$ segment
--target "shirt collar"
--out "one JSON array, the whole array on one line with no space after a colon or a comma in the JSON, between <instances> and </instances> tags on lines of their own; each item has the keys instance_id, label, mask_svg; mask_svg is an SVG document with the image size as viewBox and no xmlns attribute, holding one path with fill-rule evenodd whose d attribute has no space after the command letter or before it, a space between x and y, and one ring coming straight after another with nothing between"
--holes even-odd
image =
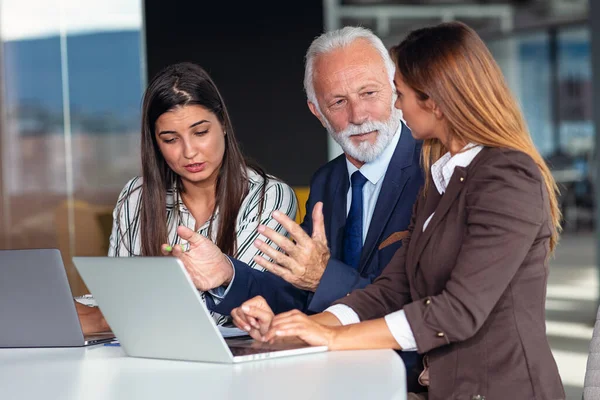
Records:
<instances>
[{"instance_id":1,"label":"shirt collar","mask_svg":"<svg viewBox=\"0 0 600 400\"><path fill-rule=\"evenodd\" d=\"M187 216L185 217L193 219L193 216L184 203L181 197L181 193L178 189L177 183L174 183L171 189L167 190L166 197L166 204L167 208L176 208L181 216ZM212 216L200 227L198 231L203 229L208 226L211 220L216 220L219 213L218 207ZM193 230L193 227L189 228Z\"/></svg>"},{"instance_id":2,"label":"shirt collar","mask_svg":"<svg viewBox=\"0 0 600 400\"><path fill-rule=\"evenodd\" d=\"M461 151L453 156L448 152L431 166L431 172L434 183L439 193L442 194L446 191L448 184L456 167L467 167L475 157L483 148L483 146L470 143L465 146Z\"/></svg>"},{"instance_id":3,"label":"shirt collar","mask_svg":"<svg viewBox=\"0 0 600 400\"><path fill-rule=\"evenodd\" d=\"M360 172L374 185L385 176L388 167L394 154L395 150L400 138L403 124L400 122L397 130L389 144L376 159L368 163L366 163L360 168ZM349 179L355 171L359 170L356 166L354 166L346 157L346 163L348 171Z\"/></svg>"}]
</instances>

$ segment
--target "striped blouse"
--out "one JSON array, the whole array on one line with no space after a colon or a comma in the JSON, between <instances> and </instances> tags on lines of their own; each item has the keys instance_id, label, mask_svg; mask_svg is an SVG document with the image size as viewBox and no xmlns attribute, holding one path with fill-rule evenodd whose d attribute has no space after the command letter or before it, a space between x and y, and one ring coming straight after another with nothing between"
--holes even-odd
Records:
<instances>
[{"instance_id":1,"label":"striped blouse","mask_svg":"<svg viewBox=\"0 0 600 400\"><path fill-rule=\"evenodd\" d=\"M293 189L286 184L271 177L267 181L262 213L259 215L260 197L262 189L265 183L262 177L252 170L248 168L249 191L242 203L236 220L237 252L236 258L253 268L265 270L254 262L253 258L257 255L265 255L254 246L254 242L259 236L257 229L259 224L265 225L284 235L288 235L285 229L276 221L272 217L272 212L278 210L295 220L297 209L297 200ZM110 241L108 256L113 257L141 256L140 227L140 216L142 181L142 177L135 177L127 183L119 196L113 215L113 225ZM173 188L166 192L166 215L168 234L168 241L171 246L182 244L187 248L187 242L179 237L176 232L178 226L182 225L194 230L196 223L194 216L188 211L177 190ZM210 239L215 242L220 221L218 210L216 210ZM209 220L200 227L197 232L208 238ZM215 313L211 313L216 322L220 325L227 322L227 318ZM205 293L201 291L201 298L205 300ZM266 242L275 247L271 242Z\"/></svg>"}]
</instances>

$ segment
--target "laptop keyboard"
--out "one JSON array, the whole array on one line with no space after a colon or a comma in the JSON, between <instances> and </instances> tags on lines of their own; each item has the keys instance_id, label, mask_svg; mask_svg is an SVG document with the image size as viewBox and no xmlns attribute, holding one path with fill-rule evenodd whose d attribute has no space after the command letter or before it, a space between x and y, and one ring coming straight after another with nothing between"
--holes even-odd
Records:
<instances>
[{"instance_id":1,"label":"laptop keyboard","mask_svg":"<svg viewBox=\"0 0 600 400\"><path fill-rule=\"evenodd\" d=\"M241 339L230 339L226 341L234 357L235 356L241 356L258 354L288 350L302 348L308 346L301 344L272 344L258 342L251 340Z\"/></svg>"},{"instance_id":2,"label":"laptop keyboard","mask_svg":"<svg viewBox=\"0 0 600 400\"><path fill-rule=\"evenodd\" d=\"M237 356L244 356L249 355L260 354L268 352L280 350L281 349L275 349L271 350L266 348L250 347L235 347L231 346L229 347L234 357Z\"/></svg>"},{"instance_id":3,"label":"laptop keyboard","mask_svg":"<svg viewBox=\"0 0 600 400\"><path fill-rule=\"evenodd\" d=\"M115 339L115 335L112 333L103 333L99 334L94 334L84 335L84 339L87 345L97 344L98 343L107 342L112 340Z\"/></svg>"}]
</instances>

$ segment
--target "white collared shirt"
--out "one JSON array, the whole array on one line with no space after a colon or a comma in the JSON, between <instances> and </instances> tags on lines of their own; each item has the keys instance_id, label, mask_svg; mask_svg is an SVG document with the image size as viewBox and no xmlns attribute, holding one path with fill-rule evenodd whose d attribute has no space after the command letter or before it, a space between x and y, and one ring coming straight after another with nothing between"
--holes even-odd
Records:
<instances>
[{"instance_id":1,"label":"white collared shirt","mask_svg":"<svg viewBox=\"0 0 600 400\"><path fill-rule=\"evenodd\" d=\"M468 144L458 153L453 156L448 152L433 164L431 168L432 179L440 195L444 194L456 167L467 167L477 155L484 147L480 145ZM425 222L423 226L423 230L424 232L435 213L432 213Z\"/></svg>"},{"instance_id":2,"label":"white collared shirt","mask_svg":"<svg viewBox=\"0 0 600 400\"><path fill-rule=\"evenodd\" d=\"M348 215L351 205L352 195L351 176L358 169L367 180L363 188L363 230L362 234L363 244L366 239L370 224L386 173L396 148L401 136L402 124L399 122L399 126L394 136L388 145L380 155L373 161L365 164L359 169L355 166L346 158L346 163L350 185L347 194L347 205L346 216Z\"/></svg>"},{"instance_id":3,"label":"white collared shirt","mask_svg":"<svg viewBox=\"0 0 600 400\"><path fill-rule=\"evenodd\" d=\"M481 145L469 144L458 153L453 156L448 152L431 166L432 178L437 190L441 194L445 193L449 182L456 167L467 167L475 157L483 148ZM403 310L399 310L384 316L386 323L395 340L399 344L403 351L416 351L417 347L414 335ZM353 309L348 306L341 304L337 304L324 310L336 316L342 325L346 325L360 322L360 318ZM434 214L433 212L424 224L423 231L424 231Z\"/></svg>"}]
</instances>

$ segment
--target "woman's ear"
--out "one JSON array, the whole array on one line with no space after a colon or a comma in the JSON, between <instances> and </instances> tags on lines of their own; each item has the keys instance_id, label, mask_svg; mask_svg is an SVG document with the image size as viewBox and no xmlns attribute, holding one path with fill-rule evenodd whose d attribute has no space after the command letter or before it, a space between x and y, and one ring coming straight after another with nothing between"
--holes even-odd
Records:
<instances>
[{"instance_id":1,"label":"woman's ear","mask_svg":"<svg viewBox=\"0 0 600 400\"><path fill-rule=\"evenodd\" d=\"M434 114L437 119L442 119L444 115L442 111L438 105L430 98L426 100L425 104L428 110L429 110Z\"/></svg>"}]
</instances>

